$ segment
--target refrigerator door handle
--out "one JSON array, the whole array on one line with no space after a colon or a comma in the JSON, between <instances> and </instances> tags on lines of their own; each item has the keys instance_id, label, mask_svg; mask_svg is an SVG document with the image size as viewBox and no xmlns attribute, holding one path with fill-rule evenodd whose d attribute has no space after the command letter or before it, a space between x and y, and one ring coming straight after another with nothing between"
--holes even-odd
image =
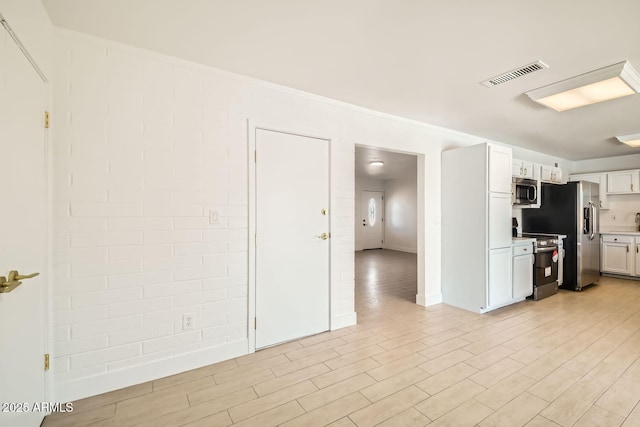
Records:
<instances>
[{"instance_id":1,"label":"refrigerator door handle","mask_svg":"<svg viewBox=\"0 0 640 427\"><path fill-rule=\"evenodd\" d=\"M590 240L593 240L595 236L595 231L596 211L595 204L591 201L589 201L590 208L591 210L590 227L591 231Z\"/></svg>"}]
</instances>

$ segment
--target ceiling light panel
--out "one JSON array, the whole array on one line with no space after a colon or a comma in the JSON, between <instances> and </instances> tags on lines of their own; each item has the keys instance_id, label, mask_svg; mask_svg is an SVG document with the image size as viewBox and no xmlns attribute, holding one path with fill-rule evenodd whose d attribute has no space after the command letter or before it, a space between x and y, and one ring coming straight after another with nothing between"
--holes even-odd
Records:
<instances>
[{"instance_id":1,"label":"ceiling light panel","mask_svg":"<svg viewBox=\"0 0 640 427\"><path fill-rule=\"evenodd\" d=\"M619 141L623 143L632 147L640 147L640 133L635 133L637 134L632 134L617 136L616 137Z\"/></svg>"},{"instance_id":2,"label":"ceiling light panel","mask_svg":"<svg viewBox=\"0 0 640 427\"><path fill-rule=\"evenodd\" d=\"M532 100L556 111L563 111L635 94L640 91L640 76L627 61L616 64L549 85L526 93Z\"/></svg>"}]
</instances>

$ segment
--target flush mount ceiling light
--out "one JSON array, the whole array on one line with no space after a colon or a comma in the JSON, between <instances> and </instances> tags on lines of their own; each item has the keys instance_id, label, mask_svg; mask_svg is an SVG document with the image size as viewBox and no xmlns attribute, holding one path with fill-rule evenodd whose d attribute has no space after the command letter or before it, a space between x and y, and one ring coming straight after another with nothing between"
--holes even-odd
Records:
<instances>
[{"instance_id":1,"label":"flush mount ceiling light","mask_svg":"<svg viewBox=\"0 0 640 427\"><path fill-rule=\"evenodd\" d=\"M372 166L380 166L384 165L384 162L379 160L375 160L377 161L371 161L370 164Z\"/></svg>"},{"instance_id":2,"label":"flush mount ceiling light","mask_svg":"<svg viewBox=\"0 0 640 427\"><path fill-rule=\"evenodd\" d=\"M640 147L640 133L635 133L637 134L632 134L616 136L617 139L621 142L632 147Z\"/></svg>"},{"instance_id":3,"label":"flush mount ceiling light","mask_svg":"<svg viewBox=\"0 0 640 427\"><path fill-rule=\"evenodd\" d=\"M563 111L634 94L640 92L640 76L637 72L629 63L625 61L539 88L526 93L532 100L556 111Z\"/></svg>"}]
</instances>

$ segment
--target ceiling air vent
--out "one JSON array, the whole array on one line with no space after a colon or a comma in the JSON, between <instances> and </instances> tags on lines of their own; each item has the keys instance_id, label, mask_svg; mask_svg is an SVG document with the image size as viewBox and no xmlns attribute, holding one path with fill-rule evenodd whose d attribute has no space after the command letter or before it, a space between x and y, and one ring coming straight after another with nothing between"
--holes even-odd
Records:
<instances>
[{"instance_id":1,"label":"ceiling air vent","mask_svg":"<svg viewBox=\"0 0 640 427\"><path fill-rule=\"evenodd\" d=\"M506 82L511 80L531 73L535 71L541 70L548 67L546 64L539 60L535 62L510 71L496 76L484 81L480 82L483 85L487 87L492 87Z\"/></svg>"}]
</instances>

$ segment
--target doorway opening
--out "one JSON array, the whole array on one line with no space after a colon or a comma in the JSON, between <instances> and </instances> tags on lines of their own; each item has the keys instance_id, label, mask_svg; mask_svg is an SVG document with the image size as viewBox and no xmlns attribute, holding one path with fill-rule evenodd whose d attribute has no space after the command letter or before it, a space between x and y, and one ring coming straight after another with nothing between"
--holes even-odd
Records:
<instances>
[{"instance_id":1,"label":"doorway opening","mask_svg":"<svg viewBox=\"0 0 640 427\"><path fill-rule=\"evenodd\" d=\"M379 315L381 310L398 311L403 304L415 303L417 294L418 210L418 186L417 155L390 151L356 144L355 156L355 304L359 319L363 319L372 314Z\"/></svg>"}]
</instances>

